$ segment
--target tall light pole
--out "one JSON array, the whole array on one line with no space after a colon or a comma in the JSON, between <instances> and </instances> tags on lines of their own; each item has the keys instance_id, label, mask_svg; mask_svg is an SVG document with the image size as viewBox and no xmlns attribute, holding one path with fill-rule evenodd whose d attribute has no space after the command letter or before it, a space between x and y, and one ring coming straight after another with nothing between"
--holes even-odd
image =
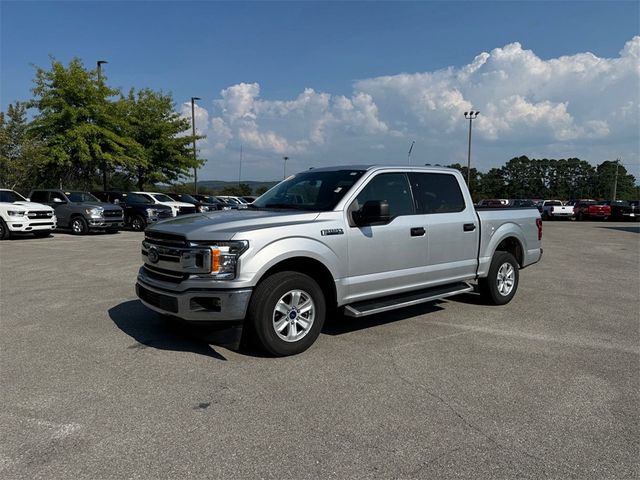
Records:
<instances>
[{"instance_id":1,"label":"tall light pole","mask_svg":"<svg viewBox=\"0 0 640 480\"><path fill-rule=\"evenodd\" d=\"M465 119L469 119L469 125L468 148L468 163L467 168L468 166L467 177L467 183L468 187L470 186L471 154L471 143L472 125L472 121L478 117L479 111L470 111L468 112L464 112Z\"/></svg>"},{"instance_id":2,"label":"tall light pole","mask_svg":"<svg viewBox=\"0 0 640 480\"><path fill-rule=\"evenodd\" d=\"M98 82L100 83L102 79L102 65L108 63L108 61L100 60L96 62L97 64L97 74Z\"/></svg>"},{"instance_id":3,"label":"tall light pole","mask_svg":"<svg viewBox=\"0 0 640 480\"><path fill-rule=\"evenodd\" d=\"M613 191L612 200L614 201L616 200L617 190L618 174L619 170L620 158L616 159L616 168L614 184Z\"/></svg>"},{"instance_id":4,"label":"tall light pole","mask_svg":"<svg viewBox=\"0 0 640 480\"><path fill-rule=\"evenodd\" d=\"M102 65L109 62L102 60L96 61L97 67L97 78L99 88L102 84ZM108 187L107 176L107 168L106 159L103 158L103 163L102 167L103 173L103 191L107 191Z\"/></svg>"},{"instance_id":5,"label":"tall light pole","mask_svg":"<svg viewBox=\"0 0 640 480\"><path fill-rule=\"evenodd\" d=\"M191 97L192 122L193 147L194 171L194 194L198 194L197 177L197 163L196 140L195 115L195 101L201 99L198 97Z\"/></svg>"},{"instance_id":6,"label":"tall light pole","mask_svg":"<svg viewBox=\"0 0 640 480\"><path fill-rule=\"evenodd\" d=\"M288 156L283 156L283 179L287 178L286 177L286 163L289 158Z\"/></svg>"},{"instance_id":7,"label":"tall light pole","mask_svg":"<svg viewBox=\"0 0 640 480\"><path fill-rule=\"evenodd\" d=\"M240 148L240 154L239 171L239 175L238 186L240 186L241 182L242 165L243 155L243 146L241 143Z\"/></svg>"},{"instance_id":8,"label":"tall light pole","mask_svg":"<svg viewBox=\"0 0 640 480\"><path fill-rule=\"evenodd\" d=\"M408 152L407 159L408 157L408 165L410 165L410 156L412 152L413 147L415 143L415 141L412 141L409 149Z\"/></svg>"}]
</instances>

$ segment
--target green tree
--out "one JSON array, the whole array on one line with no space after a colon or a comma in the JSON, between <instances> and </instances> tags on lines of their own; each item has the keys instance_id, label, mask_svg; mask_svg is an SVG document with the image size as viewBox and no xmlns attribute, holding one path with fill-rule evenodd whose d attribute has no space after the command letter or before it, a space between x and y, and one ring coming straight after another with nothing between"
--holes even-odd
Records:
<instances>
[{"instance_id":1,"label":"green tree","mask_svg":"<svg viewBox=\"0 0 640 480\"><path fill-rule=\"evenodd\" d=\"M127 97L122 97L118 105L123 117L127 117L126 134L133 138L143 149L142 160L129 169L130 174L135 178L139 189L143 189L145 184L158 182L169 183L188 176L190 169L203 164L202 160L194 161L192 144L193 136L188 134L191 127L190 121L182 117L175 110L174 102L171 95L146 89L142 89L136 93L132 88ZM205 137L197 135L197 140Z\"/></svg>"},{"instance_id":2,"label":"green tree","mask_svg":"<svg viewBox=\"0 0 640 480\"><path fill-rule=\"evenodd\" d=\"M110 88L102 81L98 81L96 71L86 70L80 59L75 58L66 66L52 58L50 69L37 68L33 91L35 99L29 104L39 110L30 128L33 135L47 146L48 154L43 170L42 183L50 182L89 186L96 180L99 170L130 167L140 162L142 150L136 142L126 135L125 121L119 114L117 103L109 100L119 92Z\"/></svg>"},{"instance_id":3,"label":"green tree","mask_svg":"<svg viewBox=\"0 0 640 480\"><path fill-rule=\"evenodd\" d=\"M44 158L44 147L37 141L29 136L29 124L26 117L26 104L21 102L9 105L6 114L0 111L0 186L13 189L27 189L32 186L31 181L38 171Z\"/></svg>"},{"instance_id":4,"label":"green tree","mask_svg":"<svg viewBox=\"0 0 640 480\"><path fill-rule=\"evenodd\" d=\"M255 194L256 196L260 196L269 190L269 188L265 186L262 186L257 188Z\"/></svg>"},{"instance_id":5,"label":"green tree","mask_svg":"<svg viewBox=\"0 0 640 480\"><path fill-rule=\"evenodd\" d=\"M220 195L239 196L248 196L252 194L252 191L249 185L244 183L237 185L228 185L222 188L218 194Z\"/></svg>"},{"instance_id":6,"label":"green tree","mask_svg":"<svg viewBox=\"0 0 640 480\"><path fill-rule=\"evenodd\" d=\"M492 168L486 173L480 175L478 198L502 198L506 196L506 184L503 172L501 168Z\"/></svg>"},{"instance_id":7,"label":"green tree","mask_svg":"<svg viewBox=\"0 0 640 480\"><path fill-rule=\"evenodd\" d=\"M617 174L616 199L634 199L637 191L635 185L636 181L634 176L629 174L623 164L616 165L617 161L609 161L607 160L597 166L596 171L594 194L595 197L603 199L611 199L613 195L613 190L616 177L616 168Z\"/></svg>"}]
</instances>

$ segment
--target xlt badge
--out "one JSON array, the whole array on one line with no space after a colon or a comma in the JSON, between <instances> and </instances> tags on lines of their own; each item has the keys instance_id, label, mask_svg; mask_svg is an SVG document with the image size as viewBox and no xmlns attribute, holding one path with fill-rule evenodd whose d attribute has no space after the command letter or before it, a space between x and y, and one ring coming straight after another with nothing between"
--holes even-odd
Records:
<instances>
[{"instance_id":1,"label":"xlt badge","mask_svg":"<svg viewBox=\"0 0 640 480\"><path fill-rule=\"evenodd\" d=\"M339 228L335 229L329 229L321 230L321 235L323 236L336 235L342 235L344 234L344 230L342 228Z\"/></svg>"}]
</instances>

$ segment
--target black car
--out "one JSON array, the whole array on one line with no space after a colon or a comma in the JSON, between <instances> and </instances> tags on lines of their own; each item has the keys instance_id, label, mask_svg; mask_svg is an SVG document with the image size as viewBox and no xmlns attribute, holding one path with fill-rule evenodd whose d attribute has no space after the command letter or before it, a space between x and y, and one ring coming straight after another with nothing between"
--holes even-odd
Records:
<instances>
[{"instance_id":1,"label":"black car","mask_svg":"<svg viewBox=\"0 0 640 480\"><path fill-rule=\"evenodd\" d=\"M637 202L631 202L624 200L609 200L598 202L599 205L609 205L611 208L611 216L608 218L613 221L632 220L640 220L640 210Z\"/></svg>"},{"instance_id":2,"label":"black car","mask_svg":"<svg viewBox=\"0 0 640 480\"><path fill-rule=\"evenodd\" d=\"M195 205L196 211L200 213L215 210L219 210L218 205L195 198L191 195L187 194L171 193L167 193L167 195L176 201L188 203Z\"/></svg>"},{"instance_id":3,"label":"black car","mask_svg":"<svg viewBox=\"0 0 640 480\"><path fill-rule=\"evenodd\" d=\"M229 209L224 202L221 201L214 196L198 194L194 194L192 197L206 205L209 206L209 210L220 210Z\"/></svg>"},{"instance_id":4,"label":"black car","mask_svg":"<svg viewBox=\"0 0 640 480\"><path fill-rule=\"evenodd\" d=\"M124 221L125 225L136 231L141 231L145 229L148 224L152 224L164 219L171 218L172 214L171 208L167 206L155 204L146 196L135 193L128 193L112 191L106 192L92 192L94 196L98 197L101 201L119 205L124 211Z\"/></svg>"}]
</instances>

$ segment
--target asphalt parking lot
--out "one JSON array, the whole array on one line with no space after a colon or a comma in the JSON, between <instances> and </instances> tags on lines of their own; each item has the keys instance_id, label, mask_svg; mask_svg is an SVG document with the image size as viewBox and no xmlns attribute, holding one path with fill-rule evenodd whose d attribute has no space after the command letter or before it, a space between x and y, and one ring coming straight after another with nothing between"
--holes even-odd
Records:
<instances>
[{"instance_id":1,"label":"asphalt parking lot","mask_svg":"<svg viewBox=\"0 0 640 480\"><path fill-rule=\"evenodd\" d=\"M135 299L134 286L142 235L133 232L77 237L58 232L53 238L5 241L0 246L1 353L0 374L0 477L7 479L198 478L332 479L561 478L639 478L640 458L640 226L636 223L544 222L544 261L521 272L521 285L513 302L503 307L484 306L472 295L360 320L333 318L315 345L301 356L269 359L238 347L239 330L215 332L163 321Z\"/></svg>"}]
</instances>

